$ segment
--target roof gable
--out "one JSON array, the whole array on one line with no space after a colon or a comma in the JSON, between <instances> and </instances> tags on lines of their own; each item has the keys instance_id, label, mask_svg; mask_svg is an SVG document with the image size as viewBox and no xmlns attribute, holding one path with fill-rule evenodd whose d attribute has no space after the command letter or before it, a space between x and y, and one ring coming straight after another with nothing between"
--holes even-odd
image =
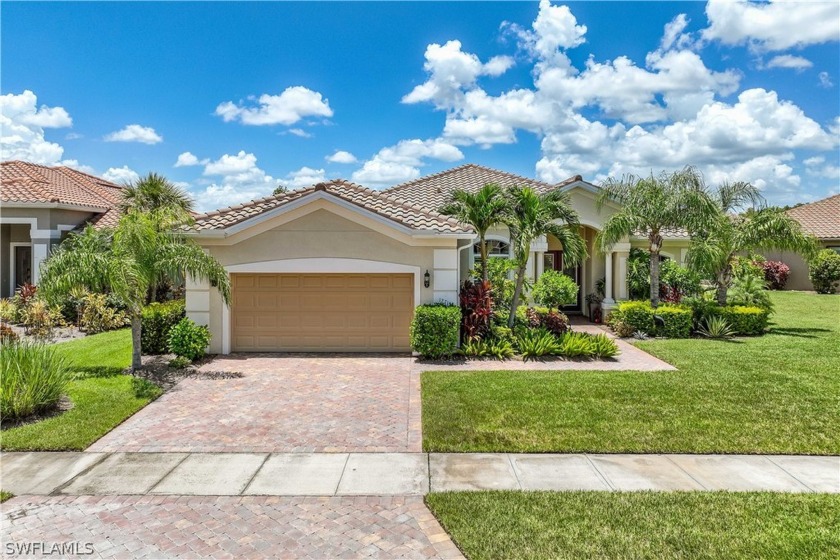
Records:
<instances>
[{"instance_id":1,"label":"roof gable","mask_svg":"<svg viewBox=\"0 0 840 560\"><path fill-rule=\"evenodd\" d=\"M293 209L308 201L326 197L333 198L361 211L370 213L379 218L416 233L450 234L469 233L469 230L454 219L423 208L386 196L382 192L368 189L345 180L334 180L305 188L206 213L197 217L194 228L200 231L227 230L233 228L240 230L248 227L248 223L270 216L278 215L284 211Z\"/></svg>"},{"instance_id":2,"label":"roof gable","mask_svg":"<svg viewBox=\"0 0 840 560\"><path fill-rule=\"evenodd\" d=\"M425 208L438 209L449 201L452 191L459 188L469 192L476 192L490 182L504 187L517 186L529 186L540 192L546 192L578 182L587 185L579 175L557 184L552 184L475 164L466 164L454 168L397 185L382 191L393 198Z\"/></svg>"}]
</instances>

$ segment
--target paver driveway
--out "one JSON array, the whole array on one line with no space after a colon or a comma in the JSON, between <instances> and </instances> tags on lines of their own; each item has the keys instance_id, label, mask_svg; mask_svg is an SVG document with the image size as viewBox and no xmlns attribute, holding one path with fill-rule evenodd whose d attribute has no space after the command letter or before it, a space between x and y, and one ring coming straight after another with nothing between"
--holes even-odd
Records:
<instances>
[{"instance_id":1,"label":"paver driveway","mask_svg":"<svg viewBox=\"0 0 840 560\"><path fill-rule=\"evenodd\" d=\"M11 557L198 558L464 558L423 503L422 497L344 497L340 498L274 497L85 496L81 497L25 496L12 499L1 506L3 551ZM35 546L49 547L62 543L75 545L81 556L66 553L48 554L27 547Z\"/></svg>"},{"instance_id":2,"label":"paver driveway","mask_svg":"<svg viewBox=\"0 0 840 560\"><path fill-rule=\"evenodd\" d=\"M243 377L222 379L188 378L92 445L88 451L302 452L421 452L419 372L412 370L412 360L408 355L310 354L251 354L220 357L204 367L214 371L241 372Z\"/></svg>"}]
</instances>

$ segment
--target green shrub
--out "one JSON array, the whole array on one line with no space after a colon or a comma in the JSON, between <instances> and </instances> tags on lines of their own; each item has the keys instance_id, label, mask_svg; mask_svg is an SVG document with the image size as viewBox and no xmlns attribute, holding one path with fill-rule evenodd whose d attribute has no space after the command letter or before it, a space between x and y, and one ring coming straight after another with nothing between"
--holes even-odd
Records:
<instances>
[{"instance_id":1,"label":"green shrub","mask_svg":"<svg viewBox=\"0 0 840 560\"><path fill-rule=\"evenodd\" d=\"M727 298L729 305L748 306L760 307L771 312L773 308L769 293L767 289L767 283L762 273L761 277L751 275L740 277L736 277L731 288L728 292Z\"/></svg>"},{"instance_id":2,"label":"green shrub","mask_svg":"<svg viewBox=\"0 0 840 560\"><path fill-rule=\"evenodd\" d=\"M739 306L727 306L719 308L714 314L726 320L736 334L741 335L760 335L764 333L767 328L769 321L769 312L765 309L757 307Z\"/></svg>"},{"instance_id":3,"label":"green shrub","mask_svg":"<svg viewBox=\"0 0 840 560\"><path fill-rule=\"evenodd\" d=\"M461 319L461 309L457 306L442 304L433 304L417 306L410 328L410 343L413 350L425 358L434 359L449 357L457 352Z\"/></svg>"},{"instance_id":4,"label":"green shrub","mask_svg":"<svg viewBox=\"0 0 840 560\"><path fill-rule=\"evenodd\" d=\"M474 339L469 339L462 344L460 350L463 355L468 357L477 358L485 357L490 355L489 346L488 341L476 338Z\"/></svg>"},{"instance_id":5,"label":"green shrub","mask_svg":"<svg viewBox=\"0 0 840 560\"><path fill-rule=\"evenodd\" d=\"M168 366L175 369L183 369L190 365L191 361L184 357L180 356L176 356L168 362Z\"/></svg>"},{"instance_id":6,"label":"green shrub","mask_svg":"<svg viewBox=\"0 0 840 560\"><path fill-rule=\"evenodd\" d=\"M656 309L654 316L661 318L663 324L657 326L655 332L656 336L662 336L668 338L688 338L691 334L693 323L693 314L690 308L681 306L663 305Z\"/></svg>"},{"instance_id":7,"label":"green shrub","mask_svg":"<svg viewBox=\"0 0 840 560\"><path fill-rule=\"evenodd\" d=\"M535 301L546 306L550 309L559 309L565 305L569 305L575 303L577 299L579 288L572 278L560 272L553 270L547 270L541 274L536 282L532 291L532 295Z\"/></svg>"},{"instance_id":8,"label":"green shrub","mask_svg":"<svg viewBox=\"0 0 840 560\"><path fill-rule=\"evenodd\" d=\"M610 318L610 322L620 321L636 332L641 332L649 334L653 334L655 329L655 324L653 316L653 310L649 302L645 301L628 301L619 303L617 308L612 311Z\"/></svg>"},{"instance_id":9,"label":"green shrub","mask_svg":"<svg viewBox=\"0 0 840 560\"><path fill-rule=\"evenodd\" d=\"M488 343L488 355L498 360L507 360L514 356L515 351L511 340L501 339L491 339Z\"/></svg>"},{"instance_id":10,"label":"green shrub","mask_svg":"<svg viewBox=\"0 0 840 560\"><path fill-rule=\"evenodd\" d=\"M13 299L8 298L0 299L0 321L8 323L15 323L18 319L18 312L17 307Z\"/></svg>"},{"instance_id":11,"label":"green shrub","mask_svg":"<svg viewBox=\"0 0 840 560\"><path fill-rule=\"evenodd\" d=\"M815 259L811 263L809 269L811 281L817 293L832 294L836 292L840 283L840 254L830 249L826 249L819 252Z\"/></svg>"},{"instance_id":12,"label":"green shrub","mask_svg":"<svg viewBox=\"0 0 840 560\"><path fill-rule=\"evenodd\" d=\"M557 353L562 356L569 358L589 358L593 356L593 348L591 342L590 336L586 333L569 332L559 338L559 349Z\"/></svg>"},{"instance_id":13,"label":"green shrub","mask_svg":"<svg viewBox=\"0 0 840 560\"><path fill-rule=\"evenodd\" d=\"M489 258L487 263L488 277L492 287L492 292L491 296L493 304L494 311L498 311L506 317L509 311L512 300L515 287L514 281L512 280L513 272L516 268L516 264L514 260L505 258ZM480 266L476 262L476 266L470 272L471 277L477 279L481 278ZM527 293L530 288L530 281L523 286L523 291Z\"/></svg>"},{"instance_id":14,"label":"green shrub","mask_svg":"<svg viewBox=\"0 0 840 560\"><path fill-rule=\"evenodd\" d=\"M590 341L592 356L599 359L613 358L620 353L618 346L613 339L604 334L599 334L591 336Z\"/></svg>"},{"instance_id":15,"label":"green shrub","mask_svg":"<svg viewBox=\"0 0 840 560\"><path fill-rule=\"evenodd\" d=\"M514 335L512 329L505 326L499 325L491 325L491 336L494 340L501 341L514 342Z\"/></svg>"},{"instance_id":16,"label":"green shrub","mask_svg":"<svg viewBox=\"0 0 840 560\"><path fill-rule=\"evenodd\" d=\"M534 329L543 328L557 336L561 335L569 330L569 318L563 313L556 310L552 310L546 307L520 306L517 310L515 321L516 328L527 328Z\"/></svg>"},{"instance_id":17,"label":"green shrub","mask_svg":"<svg viewBox=\"0 0 840 560\"><path fill-rule=\"evenodd\" d=\"M95 294L91 293L86 295L82 299L82 315L80 321L80 328L90 335L121 328L129 325L129 320L126 314L122 311L108 305L106 294Z\"/></svg>"},{"instance_id":18,"label":"green shrub","mask_svg":"<svg viewBox=\"0 0 840 560\"><path fill-rule=\"evenodd\" d=\"M169 330L169 350L178 356L181 356L193 361L203 356L210 342L210 333L208 327L198 325L188 318L184 318Z\"/></svg>"},{"instance_id":19,"label":"green shrub","mask_svg":"<svg viewBox=\"0 0 840 560\"><path fill-rule=\"evenodd\" d=\"M54 348L40 343L14 342L0 345L0 403L3 419L16 419L47 411L56 407L71 377L64 358Z\"/></svg>"},{"instance_id":20,"label":"green shrub","mask_svg":"<svg viewBox=\"0 0 840 560\"><path fill-rule=\"evenodd\" d=\"M525 360L558 354L560 350L560 346L555 336L546 329L536 328L538 329L521 329L516 338L517 346L521 355Z\"/></svg>"},{"instance_id":21,"label":"green shrub","mask_svg":"<svg viewBox=\"0 0 840 560\"><path fill-rule=\"evenodd\" d=\"M618 337L623 338L631 337L636 332L632 325L630 325L621 320L610 320L609 326Z\"/></svg>"},{"instance_id":22,"label":"green shrub","mask_svg":"<svg viewBox=\"0 0 840 560\"><path fill-rule=\"evenodd\" d=\"M143 309L141 319L141 350L143 354L165 354L169 352L169 331L185 317L185 300L175 300L167 302L150 304Z\"/></svg>"}]
</instances>

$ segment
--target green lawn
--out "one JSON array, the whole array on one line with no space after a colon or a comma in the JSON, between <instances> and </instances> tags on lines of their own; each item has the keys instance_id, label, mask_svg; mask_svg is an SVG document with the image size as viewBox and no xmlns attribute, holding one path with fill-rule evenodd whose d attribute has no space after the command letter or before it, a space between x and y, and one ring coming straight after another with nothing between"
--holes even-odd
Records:
<instances>
[{"instance_id":1,"label":"green lawn","mask_svg":"<svg viewBox=\"0 0 840 560\"><path fill-rule=\"evenodd\" d=\"M679 368L674 372L426 372L422 376L424 448L430 451L472 452L481 451L542 452L640 452L840 454L840 297L779 291L772 294L776 309L769 335L723 342L703 339L644 341L639 346Z\"/></svg>"},{"instance_id":2,"label":"green lawn","mask_svg":"<svg viewBox=\"0 0 840 560\"><path fill-rule=\"evenodd\" d=\"M83 450L149 402L149 385L121 372L130 365L131 349L130 330L125 329L91 336L55 345L66 358L79 377L69 384L67 392L74 405L72 409L62 414L33 423L3 430L0 434L0 446L4 451L23 450ZM141 397L136 393L144 390Z\"/></svg>"},{"instance_id":3,"label":"green lawn","mask_svg":"<svg viewBox=\"0 0 840 560\"><path fill-rule=\"evenodd\" d=\"M636 492L458 492L427 495L425 502L469 559L576 559L581 558L632 559L823 559L840 558L840 496L825 494L731 493L716 492L672 493Z\"/></svg>"}]
</instances>

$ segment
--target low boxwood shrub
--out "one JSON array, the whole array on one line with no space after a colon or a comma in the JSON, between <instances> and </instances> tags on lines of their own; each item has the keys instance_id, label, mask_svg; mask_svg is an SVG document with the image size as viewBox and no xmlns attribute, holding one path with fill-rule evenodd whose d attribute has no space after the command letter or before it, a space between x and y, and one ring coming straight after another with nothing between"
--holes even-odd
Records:
<instances>
[{"instance_id":1,"label":"low boxwood shrub","mask_svg":"<svg viewBox=\"0 0 840 560\"><path fill-rule=\"evenodd\" d=\"M717 308L715 315L724 318L736 335L760 335L764 333L769 323L769 314L768 310L758 307L752 306L727 306Z\"/></svg>"},{"instance_id":2,"label":"low boxwood shrub","mask_svg":"<svg viewBox=\"0 0 840 560\"><path fill-rule=\"evenodd\" d=\"M662 319L662 324L657 325L655 331L656 336L662 336L668 338L688 338L691 334L693 322L693 314L691 308L680 306L664 305L657 308L654 313L654 318L658 317Z\"/></svg>"},{"instance_id":3,"label":"low boxwood shrub","mask_svg":"<svg viewBox=\"0 0 840 560\"><path fill-rule=\"evenodd\" d=\"M175 354L193 361L203 356L210 342L210 333L208 327L199 325L187 318L183 318L176 325L172 327L169 333L169 350Z\"/></svg>"},{"instance_id":4,"label":"low boxwood shrub","mask_svg":"<svg viewBox=\"0 0 840 560\"><path fill-rule=\"evenodd\" d=\"M653 334L655 328L655 324L653 316L653 310L649 302L643 301L628 301L619 303L617 308L612 311L609 319L610 323L620 322L629 329L632 329L633 333L638 332Z\"/></svg>"},{"instance_id":5,"label":"low boxwood shrub","mask_svg":"<svg viewBox=\"0 0 840 560\"><path fill-rule=\"evenodd\" d=\"M185 317L185 300L173 300L167 302L150 304L143 309L141 319L141 350L143 354L165 354L169 352L169 338L170 330Z\"/></svg>"},{"instance_id":6,"label":"low boxwood shrub","mask_svg":"<svg viewBox=\"0 0 840 560\"><path fill-rule=\"evenodd\" d=\"M55 347L39 343L21 342L7 342L0 345L0 405L3 419L16 419L47 411L56 407L71 378L65 359L55 351Z\"/></svg>"},{"instance_id":7,"label":"low boxwood shrub","mask_svg":"<svg viewBox=\"0 0 840 560\"><path fill-rule=\"evenodd\" d=\"M458 352L459 335L461 319L461 311L458 306L443 304L428 304L416 307L410 330L410 342L412 349L424 358L433 359L448 357Z\"/></svg>"}]
</instances>

